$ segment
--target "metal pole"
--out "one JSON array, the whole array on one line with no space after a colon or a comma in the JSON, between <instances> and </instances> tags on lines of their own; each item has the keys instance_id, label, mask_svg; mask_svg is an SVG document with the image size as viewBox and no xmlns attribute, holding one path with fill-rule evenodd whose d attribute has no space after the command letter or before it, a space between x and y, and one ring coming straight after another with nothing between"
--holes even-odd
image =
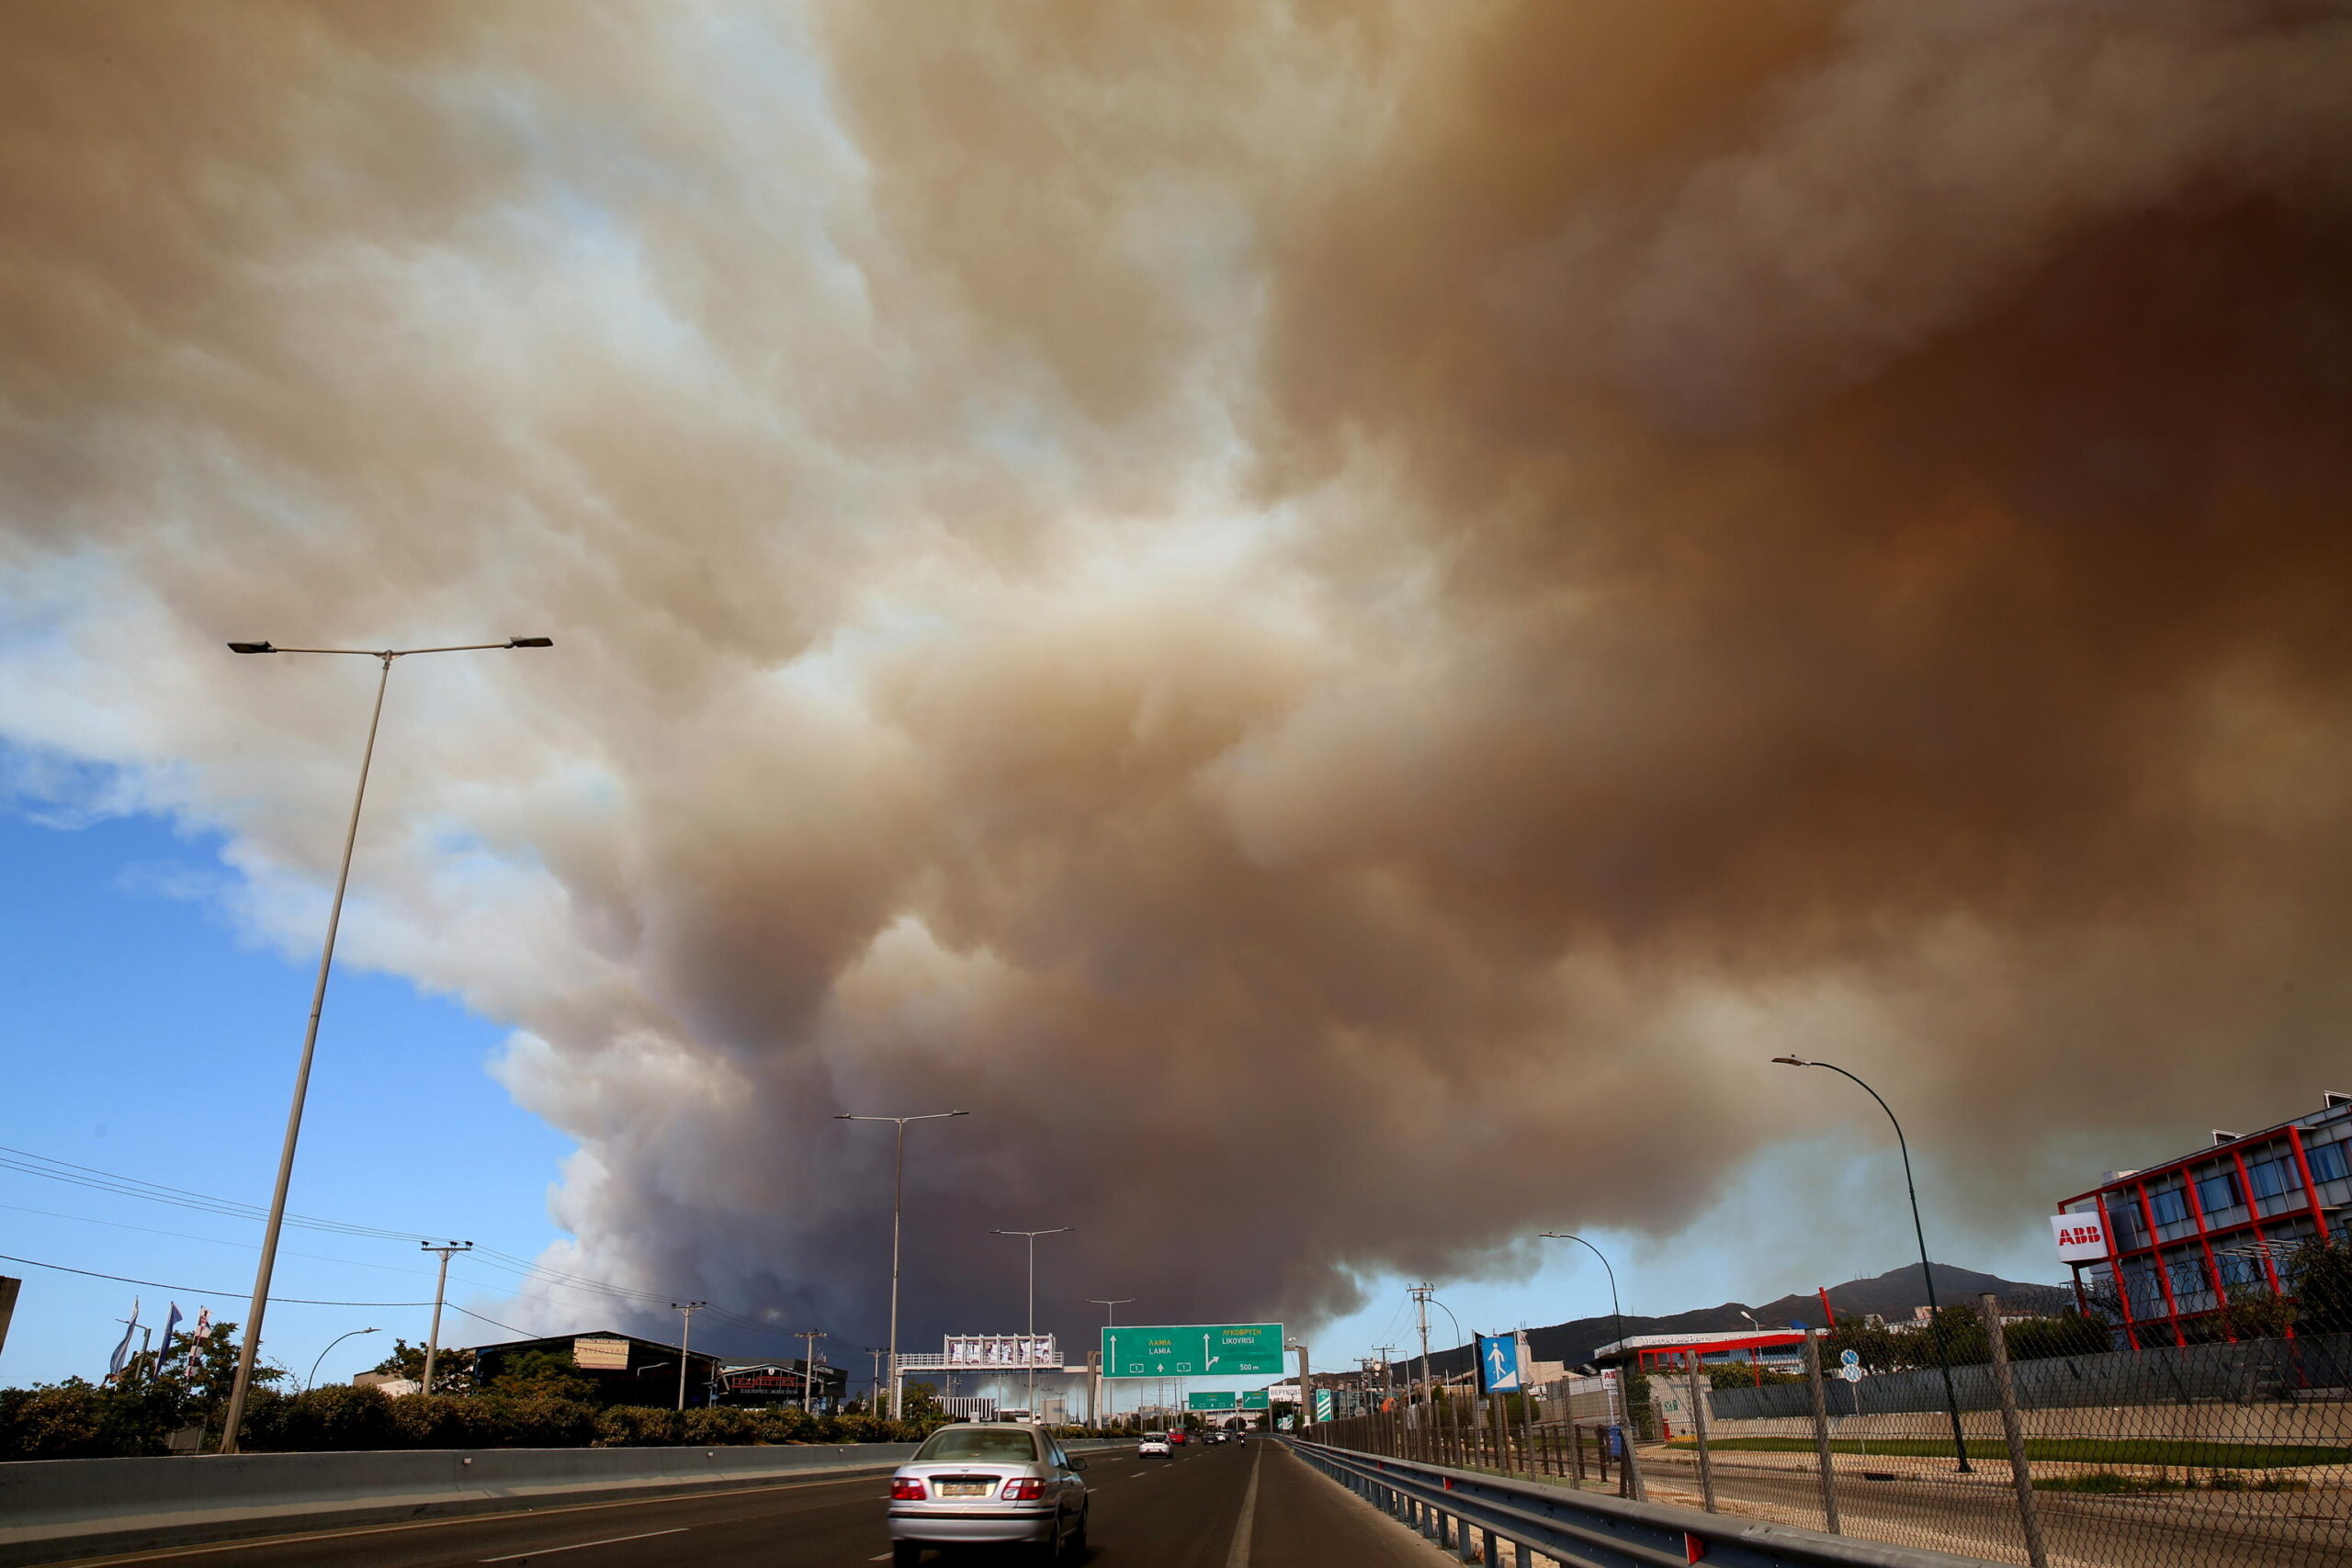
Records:
<instances>
[{"instance_id":1,"label":"metal pole","mask_svg":"<svg viewBox=\"0 0 2352 1568\"><path fill-rule=\"evenodd\" d=\"M1990 1371L2000 1407L2004 1434L2030 1568L2047 1568L2048 1560L2012 1374L2006 1348L1997 1299L1986 1292L1978 1299L1990 1343Z\"/></svg>"},{"instance_id":2,"label":"metal pole","mask_svg":"<svg viewBox=\"0 0 2352 1568\"><path fill-rule=\"evenodd\" d=\"M324 1348L314 1360L313 1366L303 1385L306 1391L314 1385L317 1371L326 1354L345 1338L379 1332L379 1328L371 1326L341 1334Z\"/></svg>"},{"instance_id":3,"label":"metal pole","mask_svg":"<svg viewBox=\"0 0 2352 1568\"><path fill-rule=\"evenodd\" d=\"M293 1090L269 1213L232 1391L223 1414L224 1429L217 1452L237 1453L238 1436L258 1349L317 1037L363 802L393 655L381 653L379 679L348 825Z\"/></svg>"},{"instance_id":4,"label":"metal pole","mask_svg":"<svg viewBox=\"0 0 2352 1568\"><path fill-rule=\"evenodd\" d=\"M1897 1137L1930 1315L1931 1337L1935 1345L1960 1472L1973 1472L1967 1452L1950 1364L1950 1358L1919 1210L1905 1136L1892 1109L1872 1087L1854 1074L1833 1064L1787 1057L1774 1059L1785 1065L1824 1067L1848 1078L1865 1089L1888 1117Z\"/></svg>"},{"instance_id":5,"label":"metal pole","mask_svg":"<svg viewBox=\"0 0 2352 1568\"><path fill-rule=\"evenodd\" d=\"M451 1253L456 1250L471 1250L471 1242L449 1242L437 1247L429 1243L420 1243L421 1250L437 1252L439 1256L435 1302L428 1335L428 1343L421 1393L429 1394L433 1391L437 1352L437 1337L445 1292L447 1273Z\"/></svg>"},{"instance_id":6,"label":"metal pole","mask_svg":"<svg viewBox=\"0 0 2352 1568\"><path fill-rule=\"evenodd\" d=\"M804 1339L803 1386L803 1414L813 1414L813 1397L815 1390L816 1368L814 1358L814 1342L816 1338L826 1337L825 1332L812 1329L801 1331L798 1336Z\"/></svg>"},{"instance_id":7,"label":"metal pole","mask_svg":"<svg viewBox=\"0 0 2352 1568\"><path fill-rule=\"evenodd\" d=\"M890 1417L894 1422L903 1418L903 1385L899 1349L899 1325L903 1194L903 1156L906 1119L896 1119L891 1269L888 1347L890 1373Z\"/></svg>"},{"instance_id":8,"label":"metal pole","mask_svg":"<svg viewBox=\"0 0 2352 1568\"><path fill-rule=\"evenodd\" d=\"M686 1303L672 1303L672 1308L682 1312L684 1322L679 1369L679 1379L676 1409L682 1414L685 1406L685 1395L690 1353L691 1319L694 1313L707 1304L704 1302L697 1301Z\"/></svg>"},{"instance_id":9,"label":"metal pole","mask_svg":"<svg viewBox=\"0 0 2352 1568\"><path fill-rule=\"evenodd\" d=\"M1691 1409L1691 1427L1696 1445L1698 1472L1704 1512L1717 1512L1714 1483L1713 1475L1705 1398L1702 1383L1700 1351L1694 1347L1688 1351L1687 1382Z\"/></svg>"},{"instance_id":10,"label":"metal pole","mask_svg":"<svg viewBox=\"0 0 2352 1568\"><path fill-rule=\"evenodd\" d=\"M1411 1288L1417 1308L1420 1349L1422 1400L1421 1418L1424 1458L1429 1455L1428 1441L1431 1435L1427 1429L1435 1415L1431 1403L1432 1390L1426 1308L1429 1296L1433 1291L1433 1284L1424 1283Z\"/></svg>"},{"instance_id":11,"label":"metal pole","mask_svg":"<svg viewBox=\"0 0 2352 1568\"><path fill-rule=\"evenodd\" d=\"M1819 1335L1808 1329L1804 1343L1826 1531L1831 1535L1841 1533L1832 1452L1828 1427Z\"/></svg>"}]
</instances>

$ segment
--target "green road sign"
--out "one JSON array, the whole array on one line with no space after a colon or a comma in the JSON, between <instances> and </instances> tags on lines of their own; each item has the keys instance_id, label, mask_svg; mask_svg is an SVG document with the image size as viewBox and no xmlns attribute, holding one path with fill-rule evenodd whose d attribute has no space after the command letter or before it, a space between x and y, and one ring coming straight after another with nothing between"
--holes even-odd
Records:
<instances>
[{"instance_id":1,"label":"green road sign","mask_svg":"<svg viewBox=\"0 0 2352 1568\"><path fill-rule=\"evenodd\" d=\"M1102 1371L1105 1377L1136 1377L1280 1375L1283 1371L1283 1325L1276 1324L1228 1325L1114 1326L1102 1329Z\"/></svg>"},{"instance_id":2,"label":"green road sign","mask_svg":"<svg viewBox=\"0 0 2352 1568\"><path fill-rule=\"evenodd\" d=\"M1187 1409L1193 1411L1262 1411L1270 1408L1270 1393L1265 1389L1232 1392L1192 1392L1187 1393Z\"/></svg>"}]
</instances>

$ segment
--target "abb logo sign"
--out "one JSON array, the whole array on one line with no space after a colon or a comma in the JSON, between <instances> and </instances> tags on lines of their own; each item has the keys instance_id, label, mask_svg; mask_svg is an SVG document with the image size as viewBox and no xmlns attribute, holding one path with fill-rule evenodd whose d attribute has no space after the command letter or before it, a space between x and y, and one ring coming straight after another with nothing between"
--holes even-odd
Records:
<instances>
[{"instance_id":1,"label":"abb logo sign","mask_svg":"<svg viewBox=\"0 0 2352 1568\"><path fill-rule=\"evenodd\" d=\"M2052 1215L2052 1225L2061 1261L2105 1260L2109 1254L2103 1221L2096 1213Z\"/></svg>"}]
</instances>

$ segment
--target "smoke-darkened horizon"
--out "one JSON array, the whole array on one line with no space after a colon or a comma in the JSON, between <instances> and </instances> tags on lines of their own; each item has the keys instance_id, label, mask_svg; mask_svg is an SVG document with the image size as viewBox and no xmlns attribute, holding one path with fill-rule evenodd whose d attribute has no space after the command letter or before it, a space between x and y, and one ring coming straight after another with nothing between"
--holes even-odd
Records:
<instances>
[{"instance_id":1,"label":"smoke-darkened horizon","mask_svg":"<svg viewBox=\"0 0 2352 1568\"><path fill-rule=\"evenodd\" d=\"M0 23L0 739L119 771L114 803L225 829L254 928L308 942L359 738L351 668L206 661L225 637L366 644L548 632L557 657L397 672L347 950L515 1027L501 1081L580 1145L556 1198L565 1269L878 1331L889 1137L831 1116L969 1108L913 1145L909 1338L1016 1323L1020 1284L989 1227L1076 1226L1054 1259L1055 1328L1081 1333L1086 1294L1147 1295L1164 1322L1252 1310L1304 1322L1350 1309L1363 1275L1510 1270L1545 1224L1673 1230L1763 1152L1849 1118L1761 1065L1790 1049L1863 1066L1982 1215L2047 1206L2079 1147L2305 1109L2346 1016L2352 678L2351 10L2322 0L1717 6L368 6L21 5Z\"/></svg>"}]
</instances>

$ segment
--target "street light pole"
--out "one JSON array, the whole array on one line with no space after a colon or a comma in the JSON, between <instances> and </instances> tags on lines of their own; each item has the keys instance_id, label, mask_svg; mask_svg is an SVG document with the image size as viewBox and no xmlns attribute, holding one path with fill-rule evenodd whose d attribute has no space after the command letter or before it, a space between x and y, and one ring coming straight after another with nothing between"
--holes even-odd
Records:
<instances>
[{"instance_id":1,"label":"street light pole","mask_svg":"<svg viewBox=\"0 0 2352 1568\"><path fill-rule=\"evenodd\" d=\"M395 659L427 653L551 647L552 639L545 637L511 637L504 643L405 649L278 649L267 641L228 643L232 652L248 655L286 653L350 655L379 659L379 679L344 845L289 1109L277 1176L234 1379L223 1414L224 1428L217 1452L224 1454L238 1452L238 1437L260 1342L321 1019L364 799L391 666Z\"/></svg>"},{"instance_id":2,"label":"street light pole","mask_svg":"<svg viewBox=\"0 0 2352 1568\"><path fill-rule=\"evenodd\" d=\"M1967 1452L1937 1295L1905 1134L1894 1111L1872 1087L1854 1074L1834 1064L1789 1056L1773 1057L1774 1064L1804 1067L1820 1067L1839 1074L1865 1089L1888 1117L1897 1136L1930 1315L1931 1337L1935 1346L1957 1458L1958 1472L1973 1472Z\"/></svg>"},{"instance_id":3,"label":"street light pole","mask_svg":"<svg viewBox=\"0 0 2352 1568\"><path fill-rule=\"evenodd\" d=\"M902 1417L902 1388L898 1352L899 1305L903 1189L903 1155L906 1124L914 1121L962 1117L970 1112L961 1110L900 1117L838 1113L836 1120L893 1122L896 1127L896 1149L894 1158L894 1187L888 1348L890 1384L890 1419Z\"/></svg>"},{"instance_id":4,"label":"street light pole","mask_svg":"<svg viewBox=\"0 0 2352 1568\"><path fill-rule=\"evenodd\" d=\"M345 1333L330 1342L315 1359L311 1372L304 1382L303 1387L306 1391L314 1385L317 1371L326 1354L344 1339L354 1337L372 1334L381 1331L377 1327L370 1326Z\"/></svg>"},{"instance_id":5,"label":"street light pole","mask_svg":"<svg viewBox=\"0 0 2352 1568\"><path fill-rule=\"evenodd\" d=\"M1035 1339L1035 1240L1041 1235L1066 1233L1074 1227L1064 1226L1033 1231L992 1230L991 1235L1023 1236L1027 1242L1027 1309L1024 1340ZM1026 1401L1032 1420L1037 1416L1035 1397L1035 1370L1032 1347L1024 1342L1023 1356L1027 1375Z\"/></svg>"},{"instance_id":6,"label":"street light pole","mask_svg":"<svg viewBox=\"0 0 2352 1568\"><path fill-rule=\"evenodd\" d=\"M800 1331L797 1337L804 1339L803 1386L803 1414L813 1414L812 1397L816 1374L816 1364L814 1359L814 1343L816 1339L827 1337L826 1331L810 1329Z\"/></svg>"},{"instance_id":7,"label":"street light pole","mask_svg":"<svg viewBox=\"0 0 2352 1568\"><path fill-rule=\"evenodd\" d=\"M1102 1424L1100 1407L1103 1395L1103 1385L1110 1377L1107 1365L1108 1337L1106 1333L1104 1347L1096 1353L1103 1359L1097 1360L1093 1389L1090 1395L1090 1413L1099 1428ZM1131 1304L1135 1298L1104 1299L1090 1297L1089 1303L1104 1305L1106 1309L1105 1330L1115 1325L1115 1305Z\"/></svg>"}]
</instances>

